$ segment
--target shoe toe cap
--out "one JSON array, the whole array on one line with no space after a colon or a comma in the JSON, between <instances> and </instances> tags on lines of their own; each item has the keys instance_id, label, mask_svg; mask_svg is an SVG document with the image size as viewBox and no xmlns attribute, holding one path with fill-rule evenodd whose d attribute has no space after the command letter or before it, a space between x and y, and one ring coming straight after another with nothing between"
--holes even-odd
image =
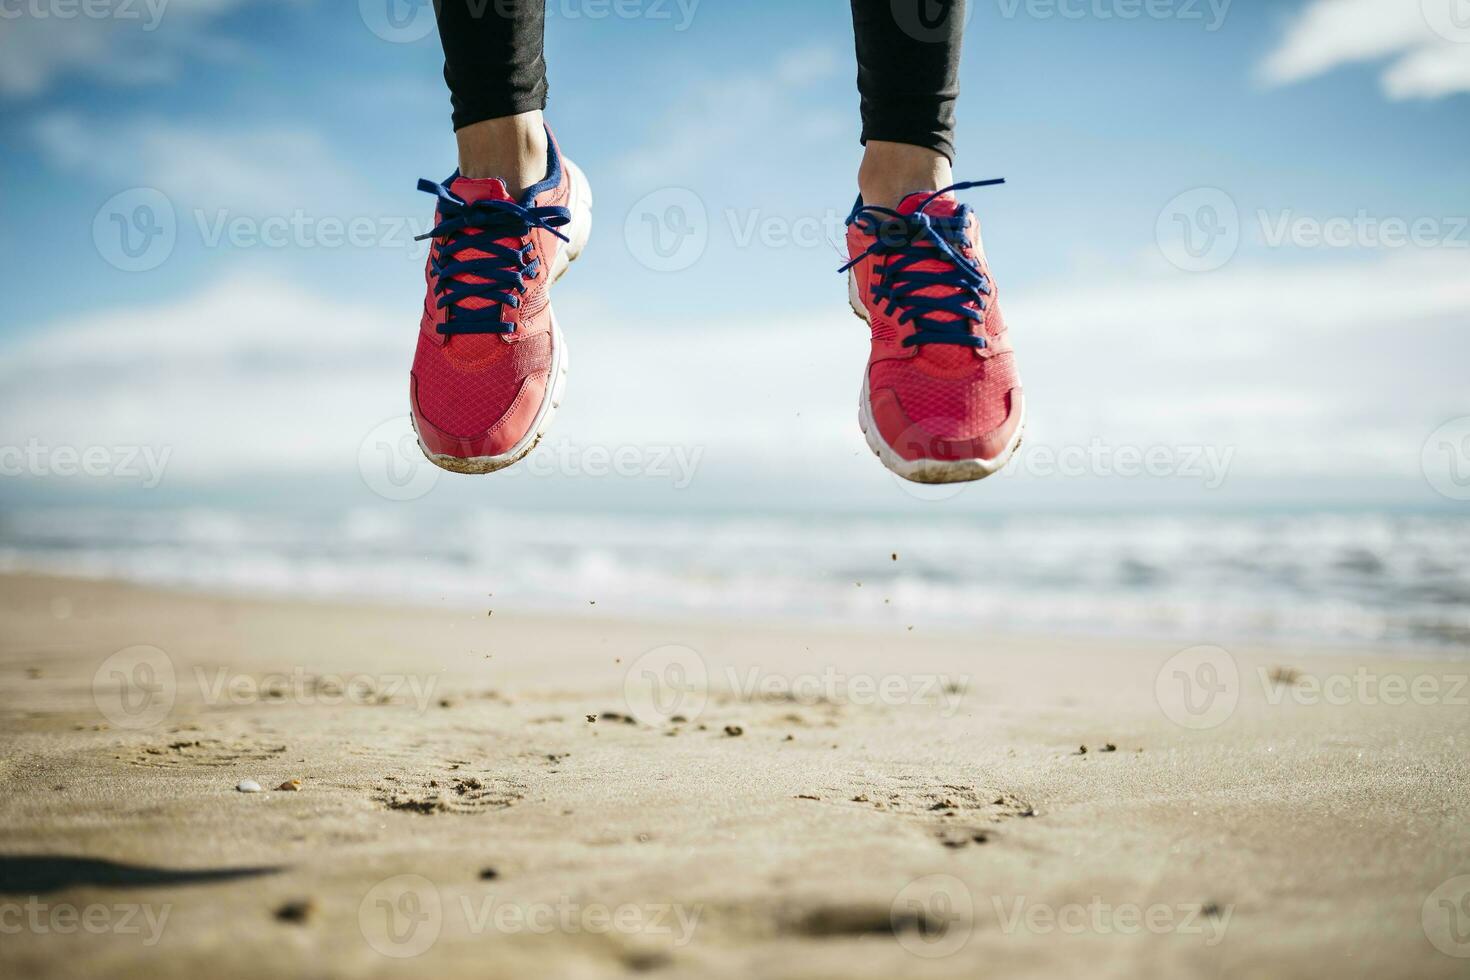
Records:
<instances>
[{"instance_id":1,"label":"shoe toe cap","mask_svg":"<svg viewBox=\"0 0 1470 980\"><path fill-rule=\"evenodd\" d=\"M1012 442L1022 422L1023 400L1021 388L1016 387L994 396L987 412L970 417L951 413L937 414L912 411L892 387L873 391L870 403L873 419L883 440L902 458L911 461L928 459L937 461L994 460L1003 455Z\"/></svg>"},{"instance_id":2,"label":"shoe toe cap","mask_svg":"<svg viewBox=\"0 0 1470 980\"><path fill-rule=\"evenodd\" d=\"M547 394L547 375L542 371L522 379L508 403L498 406L488 406L483 403L445 412L437 399L427 399L418 375L411 376L411 394L414 419L421 441L431 453L461 458L496 457L510 452L530 434Z\"/></svg>"}]
</instances>

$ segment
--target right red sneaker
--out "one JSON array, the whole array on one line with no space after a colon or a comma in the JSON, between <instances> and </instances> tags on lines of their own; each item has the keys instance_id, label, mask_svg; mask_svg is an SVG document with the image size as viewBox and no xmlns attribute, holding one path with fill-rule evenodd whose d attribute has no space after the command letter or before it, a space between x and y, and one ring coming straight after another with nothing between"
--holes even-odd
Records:
<instances>
[{"instance_id":1,"label":"right red sneaker","mask_svg":"<svg viewBox=\"0 0 1470 980\"><path fill-rule=\"evenodd\" d=\"M896 210L858 203L847 221L848 265L850 301L854 312L870 324L872 345L860 402L860 424L871 448L890 471L912 482L934 484L980 480L1000 470L1015 452L1023 436L1024 404L1012 349L982 245L978 220L967 206L958 205L952 192L1002 181L960 183L938 191L910 194Z\"/></svg>"},{"instance_id":2,"label":"right red sneaker","mask_svg":"<svg viewBox=\"0 0 1470 980\"><path fill-rule=\"evenodd\" d=\"M490 473L526 457L545 433L562 395L568 363L565 343L549 302L549 287L582 252L590 231L592 197L582 172L562 156L548 130L548 174L515 202L500 179L468 179L455 174L440 184L421 179L419 188L439 197L434 229L423 237L432 239L426 270L427 292L411 379L411 414L422 450L435 465L459 473Z\"/></svg>"}]
</instances>

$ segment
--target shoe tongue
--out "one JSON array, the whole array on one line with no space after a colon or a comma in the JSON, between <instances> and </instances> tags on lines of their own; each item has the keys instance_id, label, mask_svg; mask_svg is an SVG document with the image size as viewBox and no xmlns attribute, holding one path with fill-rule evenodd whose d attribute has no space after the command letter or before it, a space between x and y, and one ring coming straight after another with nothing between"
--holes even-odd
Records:
<instances>
[{"instance_id":1,"label":"shoe tongue","mask_svg":"<svg viewBox=\"0 0 1470 980\"><path fill-rule=\"evenodd\" d=\"M959 206L957 201L952 194L947 193L936 197L923 209L925 213L938 217L952 217L957 211ZM919 191L907 195L900 203L897 209L900 214L909 215L919 211L920 207L933 195L933 191Z\"/></svg>"},{"instance_id":2,"label":"shoe tongue","mask_svg":"<svg viewBox=\"0 0 1470 980\"><path fill-rule=\"evenodd\" d=\"M953 217L960 207L954 195L947 193L934 198L932 191L919 191L907 195L899 204L897 210L900 214L911 215L920 211L934 217ZM919 348L918 360L940 368L959 368L972 361L974 356L971 348L947 344L925 344ZM910 268L916 271L942 272L952 268L947 261L939 259L921 261ZM956 290L942 286L930 286L920 290L919 295L934 297L952 296ZM951 313L933 313L928 316L935 321L952 321L962 319ZM938 249L930 243L930 247L938 254Z\"/></svg>"},{"instance_id":3,"label":"shoe tongue","mask_svg":"<svg viewBox=\"0 0 1470 980\"><path fill-rule=\"evenodd\" d=\"M460 176L453 180L449 188L451 192L468 203L487 200L512 201L503 180L499 178L468 178Z\"/></svg>"},{"instance_id":4,"label":"shoe tongue","mask_svg":"<svg viewBox=\"0 0 1470 980\"><path fill-rule=\"evenodd\" d=\"M449 191L468 204L487 200L512 201L504 181L498 178L468 178L460 176L450 182ZM503 345L498 334L462 334L449 337L449 343L460 355L470 358L485 357L500 351ZM456 306L462 310L479 310L493 307L498 305L481 297L465 297ZM466 248L456 254L458 260L474 260L488 257L488 253L477 248ZM484 278L471 275L463 275L455 278L466 283L484 283ZM520 244L517 238L498 239L500 244L513 248ZM460 236L479 237L485 233L468 228Z\"/></svg>"}]
</instances>

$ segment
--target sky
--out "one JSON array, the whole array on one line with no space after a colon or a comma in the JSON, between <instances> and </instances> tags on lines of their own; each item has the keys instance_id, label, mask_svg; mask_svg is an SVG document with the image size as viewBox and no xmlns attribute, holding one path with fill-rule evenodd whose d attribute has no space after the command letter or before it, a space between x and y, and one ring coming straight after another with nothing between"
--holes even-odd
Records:
<instances>
[{"instance_id":1,"label":"sky","mask_svg":"<svg viewBox=\"0 0 1470 980\"><path fill-rule=\"evenodd\" d=\"M1464 508L1470 474L1470 6L1463 0L971 0L962 71L956 178L1008 180L964 195L979 213L1030 404L1026 450L1015 473L943 498L959 508L1389 504ZM364 468L382 446L394 481L416 331L431 200L414 183L454 169L453 139L430 5L399 0L0 0L0 498L156 491L148 500L386 496ZM935 497L893 481L867 453L855 421L867 332L847 309L840 240L861 153L850 21L845 4L732 0L548 0L549 120L565 150L588 174L596 199L590 248L554 294L573 360L569 386L540 475L434 480L432 499L568 506L898 508ZM113 462L104 481L68 479L54 454L101 447ZM167 480L148 488L118 460L167 455ZM626 451L628 479L598 479L596 459ZM698 461L685 487L669 458Z\"/></svg>"}]
</instances>

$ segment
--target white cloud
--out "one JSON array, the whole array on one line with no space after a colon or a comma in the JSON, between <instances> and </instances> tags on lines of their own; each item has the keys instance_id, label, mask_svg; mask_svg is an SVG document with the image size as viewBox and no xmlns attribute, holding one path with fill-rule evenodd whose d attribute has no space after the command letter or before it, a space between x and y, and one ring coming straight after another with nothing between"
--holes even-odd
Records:
<instances>
[{"instance_id":1,"label":"white cloud","mask_svg":"<svg viewBox=\"0 0 1470 980\"><path fill-rule=\"evenodd\" d=\"M48 324L5 345L0 372L4 418L0 425L0 444L23 445L32 437L52 446L143 445L172 448L171 473L188 479L264 470L319 469L350 461L368 427L402 410L417 321L412 297L397 311L346 305L340 297L313 294L270 279L240 277L224 280L191 296L144 307L102 310Z\"/></svg>"},{"instance_id":2,"label":"white cloud","mask_svg":"<svg viewBox=\"0 0 1470 980\"><path fill-rule=\"evenodd\" d=\"M86 4L8 3L0 37L0 96L21 97L39 95L61 78L72 73L105 82L131 85L171 81L185 62L198 59L217 60L238 56L240 49L232 39L216 31L214 23L221 15L250 2L288 2L281 0L94 0Z\"/></svg>"},{"instance_id":3,"label":"white cloud","mask_svg":"<svg viewBox=\"0 0 1470 980\"><path fill-rule=\"evenodd\" d=\"M1260 75L1268 84L1287 84L1315 77L1346 64L1369 61L1386 61L1380 78L1385 92L1391 99L1436 98L1470 90L1470 25L1460 26L1453 16L1454 5L1464 0L1340 0L1312 0L1289 24L1279 45L1260 65Z\"/></svg>"},{"instance_id":4,"label":"white cloud","mask_svg":"<svg viewBox=\"0 0 1470 980\"><path fill-rule=\"evenodd\" d=\"M1400 99L1416 97L1434 98L1461 92L1470 92L1470 40L1463 44L1442 44L1423 46L1406 55L1385 71L1382 79L1385 89L1390 96Z\"/></svg>"},{"instance_id":5,"label":"white cloud","mask_svg":"<svg viewBox=\"0 0 1470 980\"><path fill-rule=\"evenodd\" d=\"M33 136L50 166L115 187L144 186L161 190L179 207L226 208L247 213L288 213L297 208L341 207L353 201L358 212L364 210L363 191L352 179L353 169L338 161L324 137L313 129L292 125L211 124L187 123L151 117L112 121L83 118L72 113L54 112L41 117L33 126Z\"/></svg>"},{"instance_id":6,"label":"white cloud","mask_svg":"<svg viewBox=\"0 0 1470 980\"><path fill-rule=\"evenodd\" d=\"M1416 475L1421 443L1440 421L1465 411L1463 329L1470 312L1470 253L1459 249L1332 260L1311 267L1233 265L1210 275L1137 276L1004 296L1030 401L1030 441L1041 446L1085 445L1096 436L1115 446L1235 446L1237 475ZM23 445L32 436L52 445L166 445L174 448L169 473L184 479L288 470L351 472L360 441L375 424L406 411L407 378L416 336L416 295L388 310L259 278L233 278L181 298L137 308L110 307L40 325L0 347L0 445ZM700 328L612 317L594 294L561 294L558 310L575 354L570 387L555 432L579 445L700 445L751 485L811 470L830 480L874 478L854 418L867 334L839 300L819 314L701 321Z\"/></svg>"},{"instance_id":7,"label":"white cloud","mask_svg":"<svg viewBox=\"0 0 1470 980\"><path fill-rule=\"evenodd\" d=\"M255 276L236 276L180 298L140 307L100 309L37 327L0 346L0 445L24 445L33 437L50 446L143 445L172 447L170 474L184 479L288 470L315 471L351 467L362 439L381 421L406 412L409 370L417 337L417 294L386 310ZM808 353L771 371L753 362L748 334L733 323L713 324L698 343L652 344L649 337L668 325L612 321L566 294L558 300L558 317L569 327L574 363L571 394L558 416L558 431L582 444L718 445L737 454L759 453L774 443L790 451L791 395L806 390L807 372L815 370L842 392L841 399L808 399L831 414L830 432L848 434L862 346L850 315L834 310L831 316L762 326ZM831 368L827 339L839 323L853 340L845 372ZM751 411L730 413L729 404L753 399ZM629 385L629 378L658 378L660 383Z\"/></svg>"},{"instance_id":8,"label":"white cloud","mask_svg":"<svg viewBox=\"0 0 1470 980\"><path fill-rule=\"evenodd\" d=\"M1081 443L1096 435L1137 445L1223 443L1240 446L1239 467L1274 473L1413 473L1423 439L1443 418L1469 410L1458 362L1466 355L1462 331L1470 312L1470 249L1382 252L1365 259L1338 259L1311 265L1235 263L1211 274L1159 274L1006 298L1005 303L1023 361L1023 377L1050 438Z\"/></svg>"},{"instance_id":9,"label":"white cloud","mask_svg":"<svg viewBox=\"0 0 1470 980\"><path fill-rule=\"evenodd\" d=\"M186 298L169 303L122 309L102 316L89 315L68 319L17 339L5 347L8 364L0 375L17 384L33 372L97 371L212 370L253 362L283 364L327 355L377 366L391 352L401 352L403 330L395 331L381 314L342 308L339 300L254 275L239 275L221 280ZM411 313L415 305L411 300L404 305Z\"/></svg>"}]
</instances>

